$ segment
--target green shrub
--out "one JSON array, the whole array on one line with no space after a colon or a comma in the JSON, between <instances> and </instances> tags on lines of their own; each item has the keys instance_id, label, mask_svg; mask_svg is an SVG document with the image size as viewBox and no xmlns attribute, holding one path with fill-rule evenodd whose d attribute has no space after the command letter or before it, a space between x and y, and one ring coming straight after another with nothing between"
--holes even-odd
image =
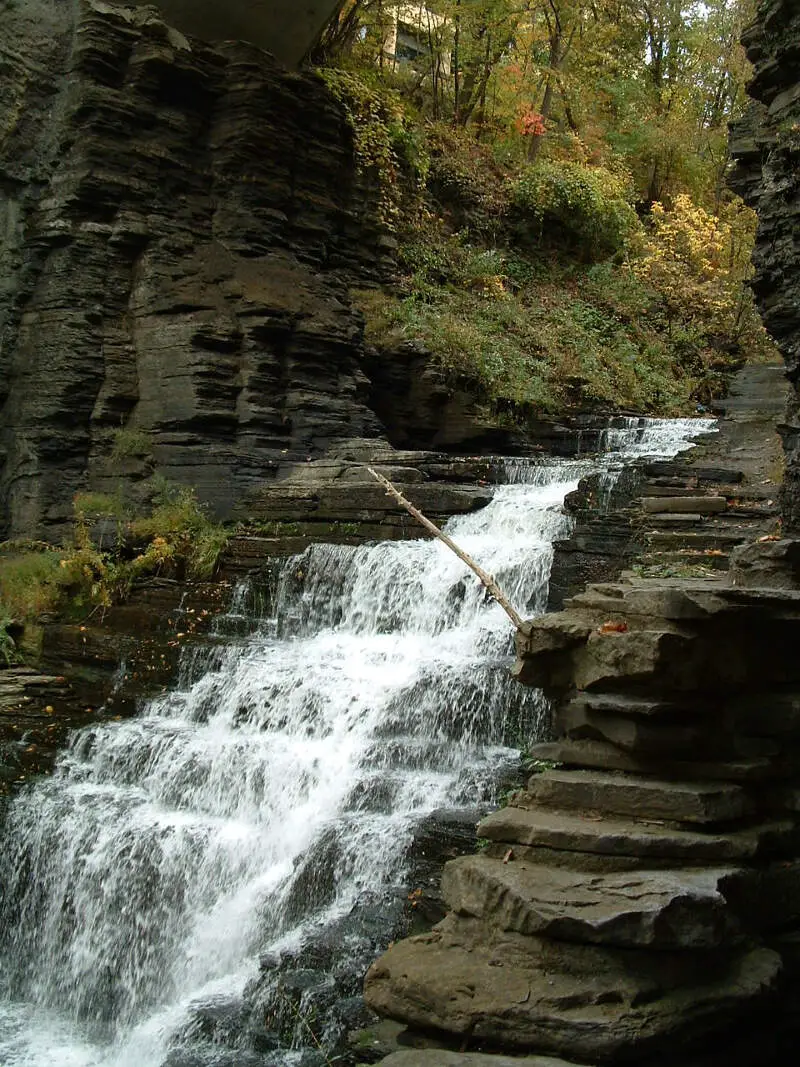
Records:
<instances>
[{"instance_id":1,"label":"green shrub","mask_svg":"<svg viewBox=\"0 0 800 1067\"><path fill-rule=\"evenodd\" d=\"M395 228L399 221L404 192L418 190L423 185L428 166L428 157L422 132L408 123L399 95L384 86L371 80L368 73L321 67L317 72L341 107L353 134L353 145L358 169L375 180L378 187L378 215L383 225L390 229Z\"/></svg>"},{"instance_id":2,"label":"green shrub","mask_svg":"<svg viewBox=\"0 0 800 1067\"><path fill-rule=\"evenodd\" d=\"M466 131L444 124L434 124L428 130L428 143L430 154L430 166L427 178L428 192L440 210L455 228L468 231L472 236L497 240L505 223L505 218L509 203L509 183L507 170L496 163L490 148L475 141Z\"/></svg>"},{"instance_id":3,"label":"green shrub","mask_svg":"<svg viewBox=\"0 0 800 1067\"><path fill-rule=\"evenodd\" d=\"M152 439L149 433L143 430L125 426L114 431L112 447L110 455L112 461L119 462L128 458L147 458L152 456Z\"/></svg>"},{"instance_id":4,"label":"green shrub","mask_svg":"<svg viewBox=\"0 0 800 1067\"><path fill-rule=\"evenodd\" d=\"M34 619L40 615L56 609L63 594L66 582L64 569L61 565L64 555L50 546L39 547L22 544L7 543L0 547L0 603L6 616L21 622Z\"/></svg>"},{"instance_id":5,"label":"green shrub","mask_svg":"<svg viewBox=\"0 0 800 1067\"><path fill-rule=\"evenodd\" d=\"M595 261L619 252L641 226L632 205L630 184L623 176L603 167L593 167L577 162L543 161L525 170L514 186L513 203L521 234L540 242L572 247L586 261Z\"/></svg>"},{"instance_id":6,"label":"green shrub","mask_svg":"<svg viewBox=\"0 0 800 1067\"><path fill-rule=\"evenodd\" d=\"M128 520L120 516L117 497L85 493L76 495L72 541L60 549L39 542L8 542L0 546L0 616L28 622L47 612L68 610L74 616L123 601L137 581L158 575L206 580L212 578L230 535L226 529L211 520L191 489L160 483L151 515ZM92 527L97 517L112 517L118 520L118 535L112 547L98 546L92 539Z\"/></svg>"},{"instance_id":7,"label":"green shrub","mask_svg":"<svg viewBox=\"0 0 800 1067\"><path fill-rule=\"evenodd\" d=\"M132 538L137 541L150 540L149 552L153 563L160 567L170 560L178 559L184 563L189 576L201 580L212 578L219 559L227 544L229 533L221 525L209 519L206 507L198 501L193 489L162 483L157 493L151 515L133 520L129 527Z\"/></svg>"}]
</instances>

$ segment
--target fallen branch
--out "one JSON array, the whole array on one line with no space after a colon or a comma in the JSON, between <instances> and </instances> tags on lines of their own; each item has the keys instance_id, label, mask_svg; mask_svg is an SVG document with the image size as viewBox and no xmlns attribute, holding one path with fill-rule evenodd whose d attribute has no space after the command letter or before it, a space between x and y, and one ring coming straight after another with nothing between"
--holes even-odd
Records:
<instances>
[{"instance_id":1,"label":"fallen branch","mask_svg":"<svg viewBox=\"0 0 800 1067\"><path fill-rule=\"evenodd\" d=\"M386 478L371 467L366 467L369 472L386 490L404 508L431 533L448 547L475 573L490 595L507 614L517 629L522 629L523 620L492 577L488 574L446 534L405 498L401 492Z\"/></svg>"}]
</instances>

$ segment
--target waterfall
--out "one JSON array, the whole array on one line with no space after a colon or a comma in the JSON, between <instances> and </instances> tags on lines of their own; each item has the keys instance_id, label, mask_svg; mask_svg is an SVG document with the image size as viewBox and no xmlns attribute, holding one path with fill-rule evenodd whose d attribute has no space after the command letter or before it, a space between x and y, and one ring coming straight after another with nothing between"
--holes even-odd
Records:
<instances>
[{"instance_id":1,"label":"waterfall","mask_svg":"<svg viewBox=\"0 0 800 1067\"><path fill-rule=\"evenodd\" d=\"M379 897L402 886L410 842L422 819L439 809L469 808L494 800L499 769L513 761L525 741L536 737L544 707L540 693L514 684L508 673L512 640L507 618L457 558L438 542L422 539L357 546L316 545L282 564L268 611L256 611L246 587L240 590L211 644L185 655L176 688L147 703L133 719L95 723L74 733L53 774L22 789L8 813L0 867L3 894L0 921L0 1064L10 1067L160 1067L191 1006L209 996L242 990L258 971L258 958L300 947L308 933L336 922L366 897ZM449 521L448 532L496 578L523 615L544 611L553 542L570 529L559 505L583 475L604 465L597 459L514 463L485 510ZM698 421L648 422L647 454L671 456L707 427ZM292 1052L258 1063L294 1064Z\"/></svg>"}]
</instances>

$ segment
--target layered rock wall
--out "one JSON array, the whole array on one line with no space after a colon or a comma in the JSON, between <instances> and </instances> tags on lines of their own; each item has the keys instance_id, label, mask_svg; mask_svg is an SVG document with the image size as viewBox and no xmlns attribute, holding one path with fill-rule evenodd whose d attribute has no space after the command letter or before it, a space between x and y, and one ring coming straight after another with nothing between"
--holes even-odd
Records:
<instances>
[{"instance_id":1,"label":"layered rock wall","mask_svg":"<svg viewBox=\"0 0 800 1067\"><path fill-rule=\"evenodd\" d=\"M206 47L163 24L150 9L132 9L99 0L34 0L0 10L0 536L56 535L71 515L73 493L87 487L108 492L145 486L153 470L196 489L222 514L241 492L273 470L281 457L322 451L333 438L376 435L381 427L365 401L367 382L360 368L362 323L347 298L348 277L380 273L382 240L367 192L355 178L351 136L341 111L316 76L288 74L259 49L241 43Z\"/></svg>"},{"instance_id":2,"label":"layered rock wall","mask_svg":"<svg viewBox=\"0 0 800 1067\"><path fill-rule=\"evenodd\" d=\"M737 165L731 184L759 213L759 225L754 257L755 274L754 289L764 323L782 351L795 394L782 432L787 461L787 468L783 500L784 525L789 532L800 532L800 8L794 0L761 0L756 20L742 38L755 73L748 91L755 101L747 117L733 130L731 150Z\"/></svg>"}]
</instances>

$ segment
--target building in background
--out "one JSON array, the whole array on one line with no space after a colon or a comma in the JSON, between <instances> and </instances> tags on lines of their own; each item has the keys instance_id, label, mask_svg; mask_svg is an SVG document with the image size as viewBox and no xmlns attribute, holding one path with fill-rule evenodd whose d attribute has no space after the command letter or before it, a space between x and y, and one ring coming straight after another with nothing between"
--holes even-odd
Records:
<instances>
[{"instance_id":1,"label":"building in background","mask_svg":"<svg viewBox=\"0 0 800 1067\"><path fill-rule=\"evenodd\" d=\"M395 7L390 26L384 39L383 57L396 67L406 63L420 69L428 66L435 55L439 57L441 74L450 74L450 53L448 19L431 11L423 4L400 4Z\"/></svg>"}]
</instances>

